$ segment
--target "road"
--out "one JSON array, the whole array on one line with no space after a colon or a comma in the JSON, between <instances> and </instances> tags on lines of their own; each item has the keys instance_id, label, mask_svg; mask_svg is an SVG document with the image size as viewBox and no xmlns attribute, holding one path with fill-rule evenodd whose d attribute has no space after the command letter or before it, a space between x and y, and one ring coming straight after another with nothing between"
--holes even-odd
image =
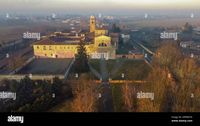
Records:
<instances>
[{"instance_id":1,"label":"road","mask_svg":"<svg viewBox=\"0 0 200 126\"><path fill-rule=\"evenodd\" d=\"M138 41L139 42L133 42L133 40L131 44L142 52L143 52L145 60L146 63L150 65L151 65L152 59L152 58L155 54L155 53L146 47Z\"/></svg>"},{"instance_id":2,"label":"road","mask_svg":"<svg viewBox=\"0 0 200 126\"><path fill-rule=\"evenodd\" d=\"M102 106L102 112L113 112L113 106L112 91L111 87L109 83L109 76L107 68L106 61L103 57L101 60L100 58L100 68L102 80L102 82L100 86L100 92L102 96L100 99L100 103Z\"/></svg>"},{"instance_id":3,"label":"road","mask_svg":"<svg viewBox=\"0 0 200 126\"><path fill-rule=\"evenodd\" d=\"M112 90L110 85L109 82L102 82L100 86L98 88L100 94L101 92L101 98L99 98L100 108L99 106L99 111L102 112L113 112L113 103L112 94Z\"/></svg>"},{"instance_id":4,"label":"road","mask_svg":"<svg viewBox=\"0 0 200 126\"><path fill-rule=\"evenodd\" d=\"M22 57L26 60L32 57L33 55L32 47L29 45L34 41L30 40L17 40L17 41L4 47L0 48L0 73L3 74L8 74L12 71L10 71L5 67L9 64L10 60L16 57ZM6 57L7 54L9 54L9 57Z\"/></svg>"},{"instance_id":5,"label":"road","mask_svg":"<svg viewBox=\"0 0 200 126\"><path fill-rule=\"evenodd\" d=\"M97 87L98 92L100 96L99 97L99 111L102 112L113 112L113 106L112 91L111 87L109 83L109 76L107 68L106 62L104 58L103 58L99 60L100 62L100 73L98 73L90 64L90 69L93 74L101 80L101 84Z\"/></svg>"},{"instance_id":6,"label":"road","mask_svg":"<svg viewBox=\"0 0 200 126\"><path fill-rule=\"evenodd\" d=\"M150 54L154 55L156 54L149 49L143 45L137 42L134 42L137 44L144 50Z\"/></svg>"}]
</instances>

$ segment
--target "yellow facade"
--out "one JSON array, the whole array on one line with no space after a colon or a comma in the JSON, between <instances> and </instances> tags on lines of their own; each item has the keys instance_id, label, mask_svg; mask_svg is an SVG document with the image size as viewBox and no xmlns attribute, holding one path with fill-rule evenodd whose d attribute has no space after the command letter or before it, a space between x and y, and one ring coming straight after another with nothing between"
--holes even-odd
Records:
<instances>
[{"instance_id":1,"label":"yellow facade","mask_svg":"<svg viewBox=\"0 0 200 126\"><path fill-rule=\"evenodd\" d=\"M45 45L35 44L34 46L33 44L34 54L37 57L57 58L73 58L77 52L77 49L78 45ZM93 51L93 44L89 45L87 45L85 46L88 54L92 53Z\"/></svg>"},{"instance_id":2,"label":"yellow facade","mask_svg":"<svg viewBox=\"0 0 200 126\"><path fill-rule=\"evenodd\" d=\"M111 38L107 36L98 36L100 37L95 37L95 46L96 48L103 47L110 47L111 45Z\"/></svg>"},{"instance_id":3,"label":"yellow facade","mask_svg":"<svg viewBox=\"0 0 200 126\"><path fill-rule=\"evenodd\" d=\"M61 45L60 43L59 45L53 44L43 44L37 43L39 44L34 44L33 47L34 51L34 55L37 57L46 58L74 58L77 53L77 49L79 45L77 44L65 44ZM90 57L95 54L102 53L102 52L99 52L99 49L102 49L107 50L106 53L109 53L114 52L115 54L115 48L112 47L111 42L111 38L107 36L98 36L100 37L95 37L94 43L92 43L85 45L87 53ZM114 57L114 56L112 53L112 57ZM104 52L105 54L105 50Z\"/></svg>"},{"instance_id":4,"label":"yellow facade","mask_svg":"<svg viewBox=\"0 0 200 126\"><path fill-rule=\"evenodd\" d=\"M96 26L96 20L94 16L91 16L90 19L90 32L93 33L94 31L95 36L107 35L108 34L108 30L104 29L97 29Z\"/></svg>"},{"instance_id":5,"label":"yellow facade","mask_svg":"<svg viewBox=\"0 0 200 126\"><path fill-rule=\"evenodd\" d=\"M90 32L95 32L96 26L96 20L94 16L91 16L90 19Z\"/></svg>"},{"instance_id":6,"label":"yellow facade","mask_svg":"<svg viewBox=\"0 0 200 126\"><path fill-rule=\"evenodd\" d=\"M95 36L107 35L108 34L108 30L100 29L96 29L95 32Z\"/></svg>"},{"instance_id":7,"label":"yellow facade","mask_svg":"<svg viewBox=\"0 0 200 126\"><path fill-rule=\"evenodd\" d=\"M92 16L90 18L90 32L96 33L95 34L95 36L93 40L85 45L87 53L91 58L99 58L114 59L115 57L115 52L116 48L111 44L111 37L105 35L109 34L108 33L108 30L100 29L96 29L95 18L96 17ZM64 39L63 42L56 42L51 39L47 38L46 40L42 40L33 45L34 53L34 54L36 57L47 58L74 58L77 53L78 43L75 42L70 44L71 43L66 43ZM61 38L57 37L59 38L55 38L55 40ZM68 37L71 39L69 36Z\"/></svg>"}]
</instances>

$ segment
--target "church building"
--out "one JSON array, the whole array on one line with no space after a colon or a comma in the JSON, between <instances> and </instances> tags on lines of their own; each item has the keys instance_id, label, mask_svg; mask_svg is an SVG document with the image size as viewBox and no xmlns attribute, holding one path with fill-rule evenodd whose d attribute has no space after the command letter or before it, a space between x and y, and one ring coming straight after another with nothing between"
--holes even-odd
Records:
<instances>
[{"instance_id":1,"label":"church building","mask_svg":"<svg viewBox=\"0 0 200 126\"><path fill-rule=\"evenodd\" d=\"M56 32L48 36L37 42L33 45L34 55L38 58L74 58L76 53L77 53L77 46L78 48L80 42L82 41L86 44L85 45L89 58L93 59L97 59L104 58L108 60L109 59L115 59L116 57L116 46L117 44L112 42L112 37L109 36L109 33L107 29L103 28L97 28L96 25L96 18L92 15L90 18L90 25L89 32L81 33L68 33Z\"/></svg>"}]
</instances>

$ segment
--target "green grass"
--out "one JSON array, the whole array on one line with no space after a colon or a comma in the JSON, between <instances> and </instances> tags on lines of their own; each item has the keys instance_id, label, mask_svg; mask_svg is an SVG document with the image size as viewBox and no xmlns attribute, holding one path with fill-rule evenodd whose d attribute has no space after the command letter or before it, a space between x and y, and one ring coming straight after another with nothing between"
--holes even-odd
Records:
<instances>
[{"instance_id":1,"label":"green grass","mask_svg":"<svg viewBox=\"0 0 200 126\"><path fill-rule=\"evenodd\" d=\"M91 59L90 58L89 63L93 68L99 72L100 72L100 59Z\"/></svg>"},{"instance_id":2,"label":"green grass","mask_svg":"<svg viewBox=\"0 0 200 126\"><path fill-rule=\"evenodd\" d=\"M142 80L146 78L151 69L143 60L128 60L126 61L125 61L123 65L119 68L118 69L117 73L112 76L111 77L111 78L116 79L122 79L121 76L122 73L126 74L125 75L125 79L132 80Z\"/></svg>"},{"instance_id":3,"label":"green grass","mask_svg":"<svg viewBox=\"0 0 200 126\"><path fill-rule=\"evenodd\" d=\"M142 80L146 78L151 69L143 60L138 60L126 59L120 59L119 62L121 62L119 66L115 67L116 61L118 60L108 60L106 61L107 67L107 69L110 75L110 79L111 78L114 80L122 79L121 75L122 75L123 72L125 75L125 79L134 80ZM89 61L92 67L100 73L100 65L99 60L94 60L94 59ZM115 73L112 76L111 74L114 69L117 69ZM123 61L124 60L126 61Z\"/></svg>"},{"instance_id":4,"label":"green grass","mask_svg":"<svg viewBox=\"0 0 200 126\"><path fill-rule=\"evenodd\" d=\"M100 72L100 59L90 59L89 62L93 68L99 72ZM107 68L109 72L112 68L112 67L116 61L117 60L106 60Z\"/></svg>"}]
</instances>

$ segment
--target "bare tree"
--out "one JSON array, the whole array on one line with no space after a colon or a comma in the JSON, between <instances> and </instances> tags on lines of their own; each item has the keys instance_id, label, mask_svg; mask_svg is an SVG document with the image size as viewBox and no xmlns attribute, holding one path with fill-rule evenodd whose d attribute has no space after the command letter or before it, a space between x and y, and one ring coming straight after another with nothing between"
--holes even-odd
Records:
<instances>
[{"instance_id":1,"label":"bare tree","mask_svg":"<svg viewBox=\"0 0 200 126\"><path fill-rule=\"evenodd\" d=\"M162 68L158 66L152 70L149 75L147 79L148 84L143 88L144 91L142 92L147 92L154 93L154 98L153 100L149 99L138 99L138 111L147 112L154 112L167 111L171 111L173 100L172 96L173 96L175 86L176 86L174 81L173 78L174 77L171 77L169 69L165 67L163 68Z\"/></svg>"},{"instance_id":2,"label":"bare tree","mask_svg":"<svg viewBox=\"0 0 200 126\"><path fill-rule=\"evenodd\" d=\"M94 112L98 109L96 109L97 96L97 92L95 88L96 87L95 82L91 80L87 80L83 75L78 81L77 79L77 84L78 82L76 89L74 93L76 94L74 94L75 96L73 102L71 104L71 108L73 112Z\"/></svg>"},{"instance_id":3,"label":"bare tree","mask_svg":"<svg viewBox=\"0 0 200 126\"><path fill-rule=\"evenodd\" d=\"M139 99L138 104L138 106L137 111L140 112L159 112L159 104L154 104L154 102L153 102L149 99Z\"/></svg>"},{"instance_id":4,"label":"bare tree","mask_svg":"<svg viewBox=\"0 0 200 126\"><path fill-rule=\"evenodd\" d=\"M122 86L122 92L124 104L125 111L126 110L130 112L135 111L136 107L135 104L136 106L136 91L134 87L133 86L133 85L126 83L123 85Z\"/></svg>"},{"instance_id":5,"label":"bare tree","mask_svg":"<svg viewBox=\"0 0 200 126\"><path fill-rule=\"evenodd\" d=\"M177 89L175 97L176 100L175 101L173 111L180 112L189 112L193 111L198 110L200 103L198 99L200 95L199 96L200 83L199 85L200 80L199 79L200 73L200 69L199 67L194 60L195 59L185 58L184 59L180 61L175 70L176 75L178 80Z\"/></svg>"},{"instance_id":6,"label":"bare tree","mask_svg":"<svg viewBox=\"0 0 200 126\"><path fill-rule=\"evenodd\" d=\"M185 57L181 54L181 50L178 48L176 44L170 43L166 43L158 49L157 54L157 55L154 59L153 63L154 68L153 70L148 77L151 85L154 92L156 97L154 103L155 106L160 106L158 111L167 111L184 112L199 111L200 103L199 99L200 97L199 93L200 91L200 67L199 67L194 59Z\"/></svg>"},{"instance_id":7,"label":"bare tree","mask_svg":"<svg viewBox=\"0 0 200 126\"><path fill-rule=\"evenodd\" d=\"M178 44L176 44L172 42L167 42L163 44L162 45L156 52L157 55L154 58L153 63L160 66L165 66L172 67L177 64L177 63L182 57L181 51L180 50L177 45Z\"/></svg>"}]
</instances>

